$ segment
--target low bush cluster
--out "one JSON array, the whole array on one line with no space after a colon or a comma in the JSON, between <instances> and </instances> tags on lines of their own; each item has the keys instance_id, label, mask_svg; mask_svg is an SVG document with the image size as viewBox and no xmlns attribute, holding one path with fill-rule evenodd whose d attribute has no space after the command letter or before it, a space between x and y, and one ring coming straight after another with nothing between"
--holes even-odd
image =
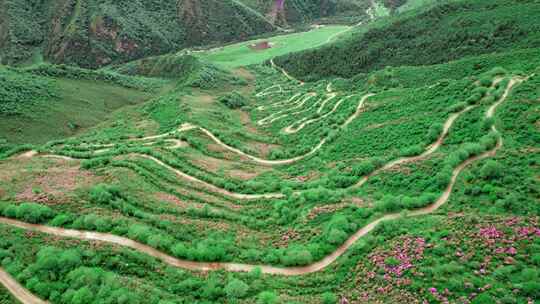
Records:
<instances>
[{"instance_id":1,"label":"low bush cluster","mask_svg":"<svg viewBox=\"0 0 540 304\"><path fill-rule=\"evenodd\" d=\"M54 217L55 213L50 207L42 205L35 203L23 203L19 205L9 204L0 204L0 212L3 216L20 220L31 223L43 223L49 220Z\"/></svg>"},{"instance_id":2,"label":"low bush cluster","mask_svg":"<svg viewBox=\"0 0 540 304\"><path fill-rule=\"evenodd\" d=\"M236 91L227 94L220 97L219 101L227 107L231 109L237 109L247 105L246 98L240 93Z\"/></svg>"}]
</instances>

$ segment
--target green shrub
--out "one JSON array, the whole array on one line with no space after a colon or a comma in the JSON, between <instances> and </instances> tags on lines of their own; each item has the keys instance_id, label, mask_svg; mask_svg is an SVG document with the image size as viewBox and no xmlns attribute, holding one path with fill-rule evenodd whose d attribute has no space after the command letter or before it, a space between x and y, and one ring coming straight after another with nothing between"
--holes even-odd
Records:
<instances>
[{"instance_id":1,"label":"green shrub","mask_svg":"<svg viewBox=\"0 0 540 304\"><path fill-rule=\"evenodd\" d=\"M493 82L492 78L488 76L484 76L479 80L479 84L485 89L491 86ZM479 89L481 88L476 88Z\"/></svg>"},{"instance_id":2,"label":"green shrub","mask_svg":"<svg viewBox=\"0 0 540 304\"><path fill-rule=\"evenodd\" d=\"M504 168L500 163L494 160L490 160L485 163L485 165L481 168L480 173L481 177L485 179L494 179L499 177L502 175Z\"/></svg>"},{"instance_id":3,"label":"green shrub","mask_svg":"<svg viewBox=\"0 0 540 304\"><path fill-rule=\"evenodd\" d=\"M257 298L257 304L275 304L279 303L279 298L274 292L268 291L264 291L260 293Z\"/></svg>"},{"instance_id":4,"label":"green shrub","mask_svg":"<svg viewBox=\"0 0 540 304\"><path fill-rule=\"evenodd\" d=\"M115 187L103 184L99 184L91 188L89 194L91 203L102 204L109 204L117 198L120 198L120 194L119 190Z\"/></svg>"},{"instance_id":5,"label":"green shrub","mask_svg":"<svg viewBox=\"0 0 540 304\"><path fill-rule=\"evenodd\" d=\"M234 91L230 93L220 97L218 102L220 102L226 106L231 109L237 109L242 107L246 105L246 100L244 96L238 92Z\"/></svg>"},{"instance_id":6,"label":"green shrub","mask_svg":"<svg viewBox=\"0 0 540 304\"><path fill-rule=\"evenodd\" d=\"M459 102L451 106L449 109L450 112L455 113L459 112L463 110L467 107L467 103L463 102Z\"/></svg>"},{"instance_id":7,"label":"green shrub","mask_svg":"<svg viewBox=\"0 0 540 304\"><path fill-rule=\"evenodd\" d=\"M238 279L232 279L226 286L224 290L228 297L233 299L237 299L245 297L249 289L248 285L242 281Z\"/></svg>"},{"instance_id":8,"label":"green shrub","mask_svg":"<svg viewBox=\"0 0 540 304\"><path fill-rule=\"evenodd\" d=\"M50 207L34 203L24 203L18 206L14 205L9 205L6 207L4 207L2 214L7 217L14 218L27 222L35 224L45 222L54 217L54 212Z\"/></svg>"},{"instance_id":9,"label":"green shrub","mask_svg":"<svg viewBox=\"0 0 540 304\"><path fill-rule=\"evenodd\" d=\"M323 304L336 304L338 300L336 295L330 292L325 292L324 294L323 292L321 299Z\"/></svg>"}]
</instances>

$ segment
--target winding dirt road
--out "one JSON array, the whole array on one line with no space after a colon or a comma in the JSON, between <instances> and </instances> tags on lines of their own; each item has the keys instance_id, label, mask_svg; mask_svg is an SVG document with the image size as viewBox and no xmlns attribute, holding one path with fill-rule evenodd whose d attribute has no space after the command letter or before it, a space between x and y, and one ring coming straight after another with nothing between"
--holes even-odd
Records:
<instances>
[{"instance_id":1,"label":"winding dirt road","mask_svg":"<svg viewBox=\"0 0 540 304\"><path fill-rule=\"evenodd\" d=\"M48 304L49 302L44 301L34 295L24 287L15 280L11 275L1 268L0 269L0 283L18 300L22 303L27 304Z\"/></svg>"},{"instance_id":2,"label":"winding dirt road","mask_svg":"<svg viewBox=\"0 0 540 304\"><path fill-rule=\"evenodd\" d=\"M337 102L331 110L323 115L322 115L317 118L308 119L306 118L294 123L291 125L283 129L283 132L287 134L293 134L298 132L308 125L314 123L323 119L334 113L339 107L343 102L354 96L355 95L350 95L343 98ZM322 111L324 104L323 103L317 112L319 115L321 110ZM335 97L331 93L332 97L331 96L332 100ZM295 127L294 126L299 123L299 125Z\"/></svg>"},{"instance_id":3,"label":"winding dirt road","mask_svg":"<svg viewBox=\"0 0 540 304\"><path fill-rule=\"evenodd\" d=\"M196 262L179 259L148 246L126 238L110 234L66 229L26 223L8 218L0 218L0 223L31 231L39 232L57 236L84 240L105 242L130 248L150 255L172 266L197 271L225 270L232 272L248 272L258 267L264 274L291 276L304 275L320 271L334 262L361 238L375 229L381 222L393 220L403 217L410 217L430 214L436 211L448 201L460 174L464 169L473 163L489 157L493 157L503 144L502 136L499 136L497 144L493 149L482 154L468 159L453 170L451 179L449 184L437 201L426 207L409 212L405 214L399 213L388 214L368 224L360 229L335 251L320 261L301 267L276 267L264 265L254 265L235 263L212 263ZM26 304L38 304L47 303L37 298L19 284L6 272L0 269L0 281L17 299ZM521 83L524 79L513 78L501 98L486 111L485 117L489 118L493 117L498 106L506 100L511 90L516 84ZM446 125L450 125L457 117L458 112L449 118ZM491 126L494 132L498 132L495 126ZM427 152L437 150L432 147ZM449 126L441 136L448 132Z\"/></svg>"},{"instance_id":4,"label":"winding dirt road","mask_svg":"<svg viewBox=\"0 0 540 304\"><path fill-rule=\"evenodd\" d=\"M373 176L383 171L388 170L398 165L417 161L423 159L437 151L443 143L449 131L453 124L459 116L469 111L476 106L470 106L457 113L452 114L447 120L443 126L443 130L437 140L426 149L422 154L415 156L409 157L405 157L397 159L388 163L382 167L363 177L352 187L357 188L362 186L364 184Z\"/></svg>"},{"instance_id":5,"label":"winding dirt road","mask_svg":"<svg viewBox=\"0 0 540 304\"><path fill-rule=\"evenodd\" d=\"M298 82L300 86L302 86L306 83L302 81L295 78L289 74L286 70L275 64L274 60L272 58L270 61L272 67L278 70L287 78L293 81Z\"/></svg>"},{"instance_id":6,"label":"winding dirt road","mask_svg":"<svg viewBox=\"0 0 540 304\"><path fill-rule=\"evenodd\" d=\"M316 93L308 93L291 104L293 107L273 113L270 115L262 119L257 122L257 125L264 126L262 125L267 125L285 117L289 116L289 114L283 114L289 112L292 110L303 107L305 103L311 99L311 98L316 97Z\"/></svg>"},{"instance_id":7,"label":"winding dirt road","mask_svg":"<svg viewBox=\"0 0 540 304\"><path fill-rule=\"evenodd\" d=\"M265 199L277 199L285 197L285 195L280 193L256 194L242 194L231 192L222 188L220 188L214 185L187 174L179 170L168 165L162 161L154 157L148 155L142 154L134 154L134 155L151 160L163 167L173 172L177 175L184 179L189 181L198 183L202 185L208 189L214 192L219 193L232 198L244 200Z\"/></svg>"},{"instance_id":8,"label":"winding dirt road","mask_svg":"<svg viewBox=\"0 0 540 304\"><path fill-rule=\"evenodd\" d=\"M331 254L320 261L303 267L278 267L263 265L254 265L235 263L211 263L190 261L176 258L151 247L127 238L105 233L99 233L95 232L66 229L41 225L25 223L20 221L0 217L0 223L31 231L39 232L61 237L65 237L91 241L99 241L118 245L131 248L159 259L172 266L191 270L200 271L223 270L234 272L249 272L256 268L260 268L262 272L266 274L290 276L303 275L317 272L325 268L334 262L350 248L356 241L370 232L378 226L381 222L396 219L404 216L400 213L392 213L384 216L363 227L354 234L343 244ZM415 216L428 214L435 211L448 201L458 177L462 170L471 164L479 160L495 155L496 151L502 146L502 141L500 138L497 145L494 149L483 154L469 159L454 169L451 181L447 188L435 203L427 207L410 212L405 216Z\"/></svg>"}]
</instances>

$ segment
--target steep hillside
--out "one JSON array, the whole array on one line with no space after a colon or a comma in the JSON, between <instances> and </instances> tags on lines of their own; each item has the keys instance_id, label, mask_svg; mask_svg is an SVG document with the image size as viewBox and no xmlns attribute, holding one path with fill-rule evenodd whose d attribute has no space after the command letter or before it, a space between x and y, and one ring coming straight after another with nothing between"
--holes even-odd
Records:
<instances>
[{"instance_id":1,"label":"steep hillside","mask_svg":"<svg viewBox=\"0 0 540 304\"><path fill-rule=\"evenodd\" d=\"M317 78L331 76L349 77L388 66L436 64L450 61L466 56L505 51L511 49L540 47L540 24L537 19L540 14L540 7L536 0L506 0L476 1L452 1L435 7L419 15L409 14L387 24L373 28L367 32L358 34L349 40L317 50L310 50L282 57L275 62L290 71L293 75L303 78Z\"/></svg>"},{"instance_id":2,"label":"steep hillside","mask_svg":"<svg viewBox=\"0 0 540 304\"><path fill-rule=\"evenodd\" d=\"M327 0L288 0L284 2L284 8L276 20L271 16L274 11L274 1L252 0L147 0L121 1L103 0L63 0L55 1L37 0L4 0L0 4L0 61L4 64L25 64L39 62L44 59L53 63L64 63L89 68L93 68L171 52L187 47L243 40L249 37L275 31L277 26L290 27L315 21L357 23L371 18L370 8L374 5L387 6L393 10L404 1L354 0L333 1Z\"/></svg>"},{"instance_id":3,"label":"steep hillside","mask_svg":"<svg viewBox=\"0 0 540 304\"><path fill-rule=\"evenodd\" d=\"M21 1L8 1L2 1L2 8L0 12L4 16L0 30L1 59L4 64L19 63L31 59L34 53L43 53L44 58L55 63L64 63L93 68L112 63L123 62L147 56L170 52L187 46L204 44L210 42L222 42L245 39L250 36L272 31L275 29L259 14L235 1L181 1L173 0L159 1L155 0L117 1L101 0Z\"/></svg>"},{"instance_id":4,"label":"steep hillside","mask_svg":"<svg viewBox=\"0 0 540 304\"><path fill-rule=\"evenodd\" d=\"M86 70L64 66L39 65L30 69L19 69L0 67L0 142L6 141L12 144L42 143L52 140L65 138L84 131L110 118L112 112L122 107L138 104L151 98L153 93L157 93L167 83L163 80L124 76L116 73Z\"/></svg>"},{"instance_id":5,"label":"steep hillside","mask_svg":"<svg viewBox=\"0 0 540 304\"><path fill-rule=\"evenodd\" d=\"M214 0L178 0L178 15L180 22L185 29L187 35L186 40L191 45L203 45L212 42L243 40L249 37L274 30L274 26L259 12L250 8L239 1L235 0L216 1Z\"/></svg>"}]
</instances>

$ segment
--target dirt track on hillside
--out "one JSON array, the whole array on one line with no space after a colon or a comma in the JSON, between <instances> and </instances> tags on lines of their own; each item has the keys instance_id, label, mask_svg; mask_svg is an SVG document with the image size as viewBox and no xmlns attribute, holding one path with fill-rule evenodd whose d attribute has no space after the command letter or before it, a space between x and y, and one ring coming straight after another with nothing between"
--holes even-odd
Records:
<instances>
[{"instance_id":1,"label":"dirt track on hillside","mask_svg":"<svg viewBox=\"0 0 540 304\"><path fill-rule=\"evenodd\" d=\"M196 262L178 259L148 246L126 238L110 234L66 229L41 225L30 224L11 219L4 218L0 218L0 223L17 227L23 229L40 232L62 237L68 237L86 240L107 242L131 248L143 252L159 259L172 266L193 270L205 271L222 269L227 271L240 272L250 271L256 268L260 268L263 273L270 274L291 276L292 275L302 275L320 271L332 263L349 249L358 239L372 231L380 222L396 219L405 215L398 213L392 213L384 216L374 221L363 227L350 237L347 241L331 254L320 261L303 267L291 267L285 268L262 265L254 265L234 263L214 263ZM404 216L409 217L430 214L437 210L448 201L460 174L465 168L475 162L489 157L493 157L503 144L501 136L493 149L482 154L468 159L453 170L451 181L438 200L429 206L411 211ZM512 88L519 80L513 79L500 100L490 107L486 113L487 118L493 117L497 107L506 99ZM456 116L452 116L448 121L454 121ZM497 133L497 129L493 126L492 130ZM155 158L154 161L160 161Z\"/></svg>"},{"instance_id":2,"label":"dirt track on hillside","mask_svg":"<svg viewBox=\"0 0 540 304\"><path fill-rule=\"evenodd\" d=\"M27 304L48 304L49 302L44 301L40 299L34 295L24 287L17 282L11 275L1 268L0 269L0 283L18 300L22 303Z\"/></svg>"}]
</instances>

